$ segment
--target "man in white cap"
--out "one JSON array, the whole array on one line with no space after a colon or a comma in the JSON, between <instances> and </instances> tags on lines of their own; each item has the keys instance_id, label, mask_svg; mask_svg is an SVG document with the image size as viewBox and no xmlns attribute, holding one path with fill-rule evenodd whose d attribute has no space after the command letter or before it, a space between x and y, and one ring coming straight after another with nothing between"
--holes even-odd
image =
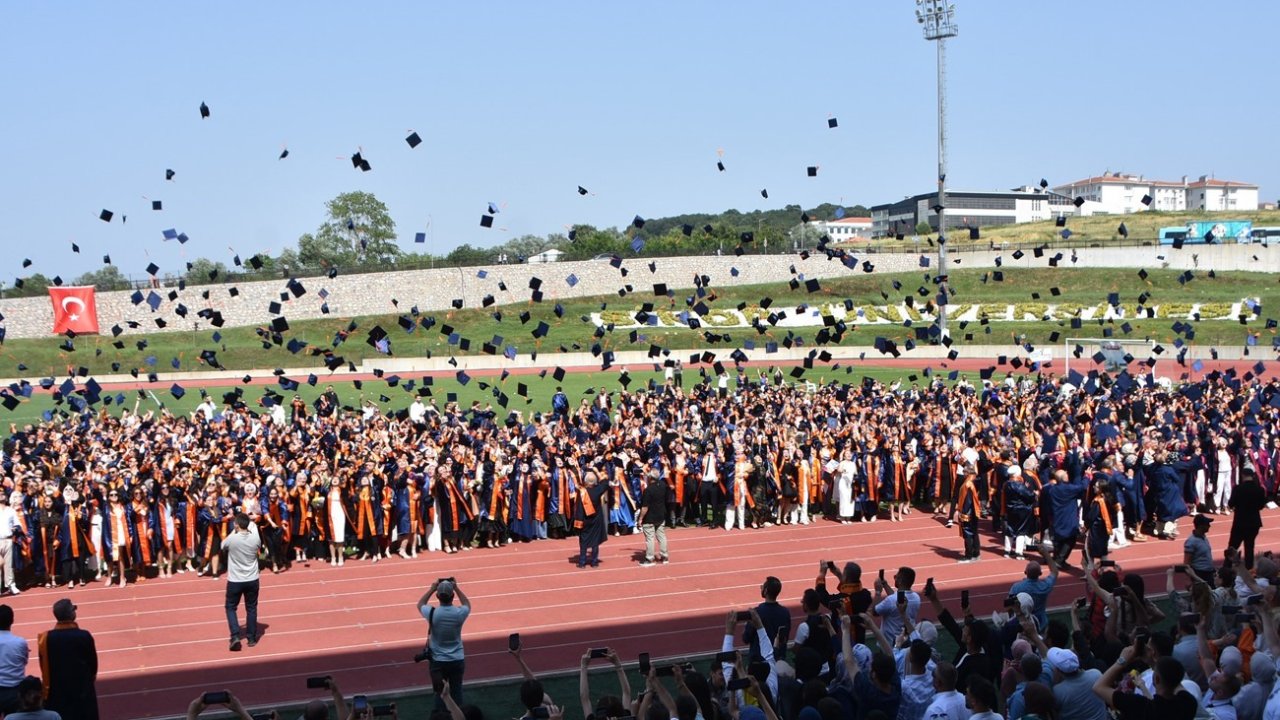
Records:
<instances>
[{"instance_id":1,"label":"man in white cap","mask_svg":"<svg viewBox=\"0 0 1280 720\"><path fill-rule=\"evenodd\" d=\"M1095 684L1102 675L1097 669L1081 670L1078 655L1073 651L1056 647L1049 649L1046 659L1053 670L1054 684L1052 689L1059 708L1058 720L1111 720L1106 705L1093 689Z\"/></svg>"}]
</instances>

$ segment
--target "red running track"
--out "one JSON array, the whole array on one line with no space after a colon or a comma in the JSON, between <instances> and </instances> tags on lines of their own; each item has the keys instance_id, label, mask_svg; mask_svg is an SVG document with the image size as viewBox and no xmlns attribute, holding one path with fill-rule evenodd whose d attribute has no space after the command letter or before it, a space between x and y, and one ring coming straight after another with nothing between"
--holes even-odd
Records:
<instances>
[{"instance_id":1,"label":"red running track","mask_svg":"<svg viewBox=\"0 0 1280 720\"><path fill-rule=\"evenodd\" d=\"M257 647L231 654L222 605L225 582L188 574L119 589L96 586L69 591L35 589L8 600L18 616L14 632L32 641L30 672L38 674L34 638L52 624L51 603L67 594L78 604L80 625L96 635L100 660L98 691L104 720L177 716L203 690L230 688L250 707L310 699L304 678L331 673L347 693L379 693L425 685L425 667L411 663L427 630L414 605L434 577L456 576L475 610L465 629L468 681L513 676L519 671L506 654L507 634L521 632L528 664L538 672L571 669L587 647L609 645L630 663L643 651L656 659L718 649L726 610L755 605L761 578L772 573L784 582L784 602L799 614L798 596L813 583L819 559L858 560L870 579L878 568L915 567L920 583L933 576L945 601L955 603L961 589L970 589L976 609L985 613L998 608L1023 564L999 557L993 536L985 537L982 563L956 565L961 538L934 519L916 512L904 522L842 525L830 522L742 531L687 529L670 532L672 564L648 568L636 566L644 545L640 536L613 537L603 546L601 568L580 570L574 566L577 542L550 540L454 554L428 553L417 558L349 563L341 569L317 562L263 578L260 611L265 636ZM1181 560L1181 542L1148 541L1112 554L1125 569L1142 571L1151 593L1164 592L1163 569ZM1280 511L1267 511L1258 549L1280 546ZM1079 578L1065 576L1050 604L1065 605L1082 593ZM1225 546L1230 520L1222 518L1209 536L1216 553Z\"/></svg>"}]
</instances>

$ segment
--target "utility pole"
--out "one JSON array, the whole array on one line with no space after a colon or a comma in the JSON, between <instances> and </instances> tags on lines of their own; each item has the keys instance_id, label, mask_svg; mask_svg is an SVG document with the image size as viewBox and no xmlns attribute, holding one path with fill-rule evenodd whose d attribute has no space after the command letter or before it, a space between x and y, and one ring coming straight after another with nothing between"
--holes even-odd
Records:
<instances>
[{"instance_id":1,"label":"utility pole","mask_svg":"<svg viewBox=\"0 0 1280 720\"><path fill-rule=\"evenodd\" d=\"M937 104L938 122L937 149L938 171L937 175L938 189L936 202L933 207L938 219L938 273L940 277L939 290L943 297L949 299L947 252L947 236L945 222L946 200L946 177L945 68L946 64L945 45L946 39L957 36L959 31L954 19L955 5L944 0L916 0L917 7L916 14L917 21L922 25L925 39L937 42ZM938 325L943 339L947 338L947 304L938 304Z\"/></svg>"}]
</instances>

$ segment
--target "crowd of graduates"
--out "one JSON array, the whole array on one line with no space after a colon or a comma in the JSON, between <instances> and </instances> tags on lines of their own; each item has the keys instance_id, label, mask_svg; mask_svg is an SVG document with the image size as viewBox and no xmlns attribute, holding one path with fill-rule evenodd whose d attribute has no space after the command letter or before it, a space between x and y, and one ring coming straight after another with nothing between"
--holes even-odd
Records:
<instances>
[{"instance_id":1,"label":"crowd of graduates","mask_svg":"<svg viewBox=\"0 0 1280 720\"><path fill-rule=\"evenodd\" d=\"M18 526L17 574L24 585L80 584L98 578L108 585L187 572L219 575L219 545L237 511L248 513L264 533L264 564L279 573L298 560L319 559L337 566L437 550L447 553L573 535L581 521L582 478L589 469L605 483L610 532L631 533L645 482L668 486L667 524L729 529L792 523L897 521L914 511L934 512L973 534L981 516L1006 536L1006 553L1021 556L1028 540L1051 533L1065 563L1082 519L1103 549L1151 534L1171 538L1188 508L1226 512L1241 468L1251 466L1269 497L1280 483L1280 384L1215 372L1175 390L1146 377L1092 375L1088 379L1025 375L982 383L863 384L791 385L763 374L732 387L705 381L686 389L674 381L585 397L574 408L560 392L549 412L526 416L481 405L423 404L384 414L375 407L342 408L330 391L315 402L252 409L233 394L220 409L209 398L190 417L136 407L117 416L91 410L10 431L0 471Z\"/></svg>"}]
</instances>

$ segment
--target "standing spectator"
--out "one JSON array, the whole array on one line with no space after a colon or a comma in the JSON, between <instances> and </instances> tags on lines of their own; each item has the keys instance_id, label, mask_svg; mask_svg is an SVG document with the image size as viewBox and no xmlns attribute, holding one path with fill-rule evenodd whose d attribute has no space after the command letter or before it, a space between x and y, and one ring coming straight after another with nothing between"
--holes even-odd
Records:
<instances>
[{"instance_id":1,"label":"standing spectator","mask_svg":"<svg viewBox=\"0 0 1280 720\"><path fill-rule=\"evenodd\" d=\"M1093 692L1110 707L1115 709L1122 720L1190 720L1196 715L1197 705L1196 698L1182 689L1183 668L1175 659L1164 657L1157 660L1154 673L1155 693L1149 698L1143 693L1116 692L1115 687L1132 662L1136 650L1132 645L1122 651L1120 657L1104 674L1100 674L1093 686Z\"/></svg>"},{"instance_id":2,"label":"standing spectator","mask_svg":"<svg viewBox=\"0 0 1280 720\"><path fill-rule=\"evenodd\" d=\"M1034 560L1028 562L1024 572L1025 578L1011 586L1009 594L1015 596L1021 593L1026 593L1033 599L1033 605L1032 614L1036 621L1037 627L1043 630L1048 626L1047 607L1047 601L1056 584L1059 573L1059 567L1053 556L1049 554L1042 545L1040 549L1043 559L1050 569L1049 578L1042 578L1042 564Z\"/></svg>"},{"instance_id":3,"label":"standing spectator","mask_svg":"<svg viewBox=\"0 0 1280 720\"><path fill-rule=\"evenodd\" d=\"M1214 567L1212 550L1206 535L1214 519L1202 514L1197 514L1193 520L1193 531L1184 542L1183 564L1187 565L1200 578L1212 586L1214 575Z\"/></svg>"},{"instance_id":4,"label":"standing spectator","mask_svg":"<svg viewBox=\"0 0 1280 720\"><path fill-rule=\"evenodd\" d=\"M227 583L225 597L225 609L230 632L230 651L241 650L241 630L237 616L240 599L244 600L246 615L246 627L248 646L253 647L258 643L257 610L259 591L259 574L258 555L262 542L255 523L251 522L249 516L243 513L237 513L234 522L237 530L222 540L221 549L227 552L228 566Z\"/></svg>"},{"instance_id":5,"label":"standing spectator","mask_svg":"<svg viewBox=\"0 0 1280 720\"><path fill-rule=\"evenodd\" d=\"M0 604L0 713L7 714L19 710L18 686L25 676L25 671L29 656L29 650L27 641L11 632L14 619L14 610L6 604Z\"/></svg>"},{"instance_id":6,"label":"standing spectator","mask_svg":"<svg viewBox=\"0 0 1280 720\"><path fill-rule=\"evenodd\" d=\"M1240 472L1240 482L1232 494L1228 504L1234 511L1228 546L1228 554L1233 553L1243 545L1244 550L1243 559L1246 568L1253 569L1255 540L1262 526L1260 512L1267 502L1266 493L1259 483L1255 470L1251 467L1243 467Z\"/></svg>"},{"instance_id":7,"label":"standing spectator","mask_svg":"<svg viewBox=\"0 0 1280 720\"><path fill-rule=\"evenodd\" d=\"M936 665L933 672L933 680L935 695L933 700L924 712L922 720L968 720L970 712L966 706L966 700L964 695L956 691L957 673L956 669L951 663L941 662Z\"/></svg>"},{"instance_id":8,"label":"standing spectator","mask_svg":"<svg viewBox=\"0 0 1280 720\"><path fill-rule=\"evenodd\" d=\"M640 499L641 508L635 520L643 532L645 544L645 558L640 567L652 567L655 563L655 537L658 545L658 558L664 565L669 562L668 546L666 534L666 505L668 488L661 480L660 472L654 468L648 474L646 484Z\"/></svg>"},{"instance_id":9,"label":"standing spectator","mask_svg":"<svg viewBox=\"0 0 1280 720\"><path fill-rule=\"evenodd\" d=\"M462 688L465 665L464 649L461 635L462 627L471 612L470 601L452 579L442 579L434 582L418 602L418 611L428 623L428 645L430 652L430 674L436 698L434 710L439 711L446 707L441 696L444 682L448 682L450 695L456 704L462 705ZM428 604L433 594L437 596L439 605L431 608ZM455 595L460 602L460 606L454 606Z\"/></svg>"},{"instance_id":10,"label":"standing spectator","mask_svg":"<svg viewBox=\"0 0 1280 720\"><path fill-rule=\"evenodd\" d=\"M873 615L881 618L882 630L891 640L899 637L902 633L905 621L899 611L899 597L905 600L906 612L907 616L913 624L917 621L920 605L920 596L912 589L916 576L914 569L904 566L899 568L893 577L893 587L877 578L876 585L876 603L872 610Z\"/></svg>"},{"instance_id":11,"label":"standing spectator","mask_svg":"<svg viewBox=\"0 0 1280 720\"><path fill-rule=\"evenodd\" d=\"M842 572L837 571L832 561L820 561L820 574L817 579L815 585L820 603L829 607L834 601L838 601L845 614L858 615L868 611L871 607L873 598L870 592L861 586L861 566L855 562L846 563ZM826 576L829 571L839 580L838 593L832 594L826 590ZM864 643L866 629L860 625L854 627L854 638L856 643Z\"/></svg>"},{"instance_id":12,"label":"standing spectator","mask_svg":"<svg viewBox=\"0 0 1280 720\"><path fill-rule=\"evenodd\" d=\"M782 582L776 577L769 575L762 584L760 591L763 601L755 607L755 611L760 618L766 635L773 643L775 657L781 659L785 648L786 638L790 637L791 613L777 601L782 591ZM749 644L750 662L763 661L763 656L759 641L759 635L748 625L744 630L744 641ZM776 642L782 637L782 643Z\"/></svg>"},{"instance_id":13,"label":"standing spectator","mask_svg":"<svg viewBox=\"0 0 1280 720\"><path fill-rule=\"evenodd\" d=\"M98 662L94 638L88 631L80 629L76 622L76 607L69 598L64 598L54 602L53 611L56 623L54 628L39 635L38 644L41 671L47 698L47 708L68 719L95 720L99 717L95 686Z\"/></svg>"},{"instance_id":14,"label":"standing spectator","mask_svg":"<svg viewBox=\"0 0 1280 720\"><path fill-rule=\"evenodd\" d=\"M23 529L15 511L9 504L8 493L0 491L0 573L0 595L7 593L16 596L19 592L14 572L14 564L15 554L19 551L14 541L23 535ZM12 685L16 687L17 679Z\"/></svg>"},{"instance_id":15,"label":"standing spectator","mask_svg":"<svg viewBox=\"0 0 1280 720\"><path fill-rule=\"evenodd\" d=\"M1053 670L1053 693L1059 705L1059 720L1110 720L1106 703L1094 692L1095 684L1103 675L1097 669L1082 670L1078 656L1073 650L1057 647L1049 649L1046 659Z\"/></svg>"}]
</instances>

